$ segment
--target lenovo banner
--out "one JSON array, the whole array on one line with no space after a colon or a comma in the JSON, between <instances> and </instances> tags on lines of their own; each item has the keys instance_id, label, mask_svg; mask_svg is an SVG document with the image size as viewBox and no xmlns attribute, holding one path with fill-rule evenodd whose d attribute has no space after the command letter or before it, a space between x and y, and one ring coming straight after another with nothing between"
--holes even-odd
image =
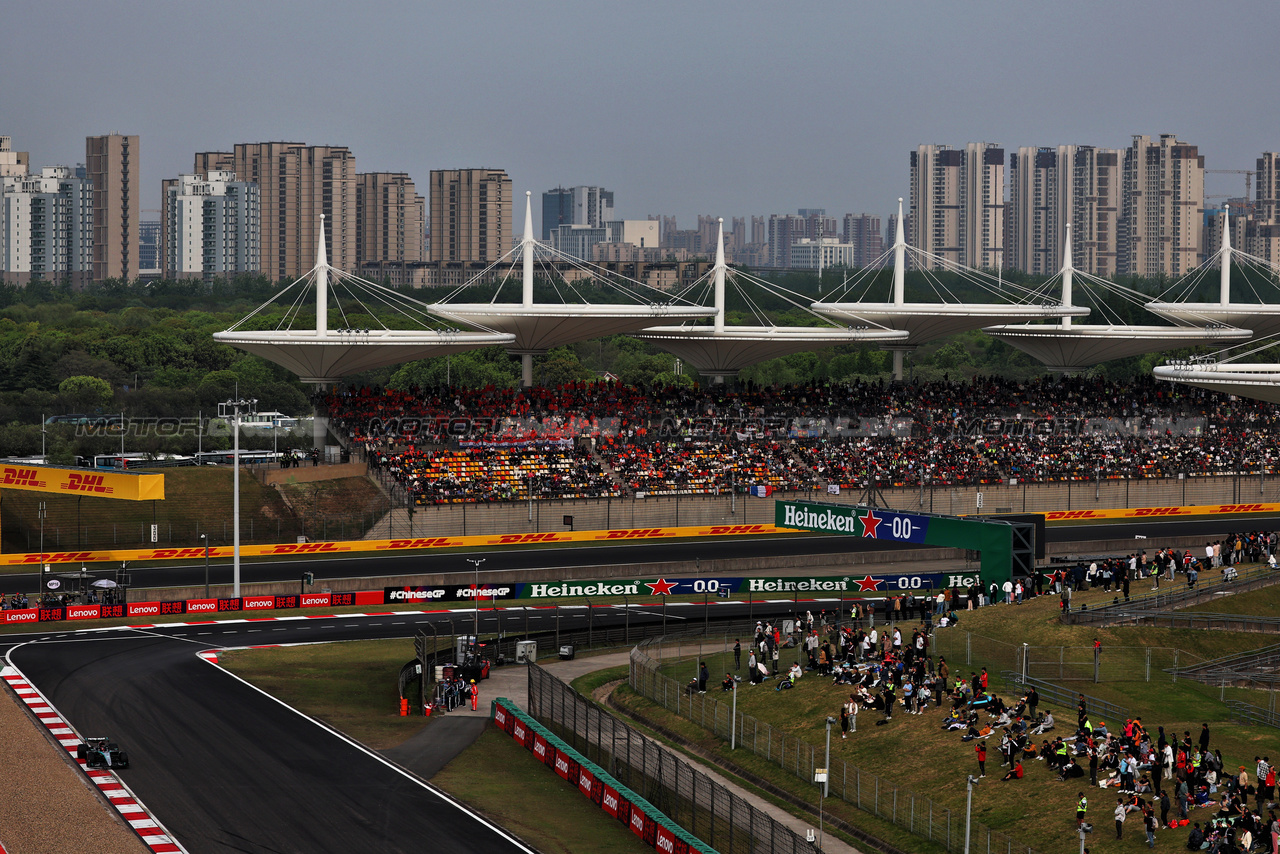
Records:
<instances>
[{"instance_id":1,"label":"lenovo banner","mask_svg":"<svg viewBox=\"0 0 1280 854\"><path fill-rule=\"evenodd\" d=\"M579 772L578 788L585 796L591 798L595 789L596 779L589 769L580 767Z\"/></svg>"},{"instance_id":2,"label":"lenovo banner","mask_svg":"<svg viewBox=\"0 0 1280 854\"><path fill-rule=\"evenodd\" d=\"M614 789L608 785L604 785L601 805L605 812L612 817L617 818L620 810L621 800L619 793Z\"/></svg>"},{"instance_id":3,"label":"lenovo banner","mask_svg":"<svg viewBox=\"0 0 1280 854\"><path fill-rule=\"evenodd\" d=\"M38 609L40 622L55 621L60 621L65 619L64 607L42 607Z\"/></svg>"},{"instance_id":4,"label":"lenovo banner","mask_svg":"<svg viewBox=\"0 0 1280 854\"><path fill-rule=\"evenodd\" d=\"M384 587L384 604L471 601L480 601L517 598L520 594L519 589L526 585L514 584L487 584L481 584L478 588L473 585L423 586Z\"/></svg>"},{"instance_id":5,"label":"lenovo banner","mask_svg":"<svg viewBox=\"0 0 1280 854\"><path fill-rule=\"evenodd\" d=\"M243 610L254 610L275 609L275 596L245 596L241 600Z\"/></svg>"},{"instance_id":6,"label":"lenovo banner","mask_svg":"<svg viewBox=\"0 0 1280 854\"><path fill-rule=\"evenodd\" d=\"M302 594L299 598L299 607L326 607L330 605L330 594Z\"/></svg>"},{"instance_id":7,"label":"lenovo banner","mask_svg":"<svg viewBox=\"0 0 1280 854\"><path fill-rule=\"evenodd\" d=\"M71 620L100 618L100 606L96 605L69 605L66 609L66 619Z\"/></svg>"},{"instance_id":8,"label":"lenovo banner","mask_svg":"<svg viewBox=\"0 0 1280 854\"><path fill-rule=\"evenodd\" d=\"M3 622L6 624L39 623L40 617L39 608L29 608L27 609L17 609L0 611L0 615L3 615Z\"/></svg>"},{"instance_id":9,"label":"lenovo banner","mask_svg":"<svg viewBox=\"0 0 1280 854\"><path fill-rule=\"evenodd\" d=\"M186 601L186 613L191 614L216 614L220 609L218 599L212 598L208 599L192 599Z\"/></svg>"},{"instance_id":10,"label":"lenovo banner","mask_svg":"<svg viewBox=\"0 0 1280 854\"><path fill-rule=\"evenodd\" d=\"M100 606L100 618L118 618L126 616L126 605L122 604L113 604L111 605L104 605Z\"/></svg>"}]
</instances>

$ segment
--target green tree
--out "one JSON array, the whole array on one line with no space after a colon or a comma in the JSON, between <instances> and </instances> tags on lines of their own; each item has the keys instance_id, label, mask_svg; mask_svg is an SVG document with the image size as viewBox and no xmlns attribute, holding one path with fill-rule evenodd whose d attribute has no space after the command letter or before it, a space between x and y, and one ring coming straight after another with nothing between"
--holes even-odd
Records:
<instances>
[{"instance_id":1,"label":"green tree","mask_svg":"<svg viewBox=\"0 0 1280 854\"><path fill-rule=\"evenodd\" d=\"M111 385L101 378L89 376L71 376L58 384L58 393L76 410L96 412L104 407L114 399L114 393Z\"/></svg>"}]
</instances>

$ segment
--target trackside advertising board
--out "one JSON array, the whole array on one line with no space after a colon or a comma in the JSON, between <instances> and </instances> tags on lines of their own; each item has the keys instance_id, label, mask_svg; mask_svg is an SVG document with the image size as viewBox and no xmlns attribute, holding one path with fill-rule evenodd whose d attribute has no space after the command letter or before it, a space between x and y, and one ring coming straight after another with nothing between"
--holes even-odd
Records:
<instances>
[{"instance_id":1,"label":"trackside advertising board","mask_svg":"<svg viewBox=\"0 0 1280 854\"><path fill-rule=\"evenodd\" d=\"M715 850L600 768L579 753L505 698L499 698L493 702L493 719L496 726L533 753L536 760L548 766L559 776L575 786L581 793L610 816L626 826L647 844L662 854L715 854Z\"/></svg>"},{"instance_id":2,"label":"trackside advertising board","mask_svg":"<svg viewBox=\"0 0 1280 854\"><path fill-rule=\"evenodd\" d=\"M182 615L213 617L221 613L316 607L332 607L382 604L384 597L378 590L324 594L296 594L276 596L265 595L169 601L135 602L105 605L75 605L21 609L0 610L0 624L14 624L89 619L128 618L141 618Z\"/></svg>"},{"instance_id":3,"label":"trackside advertising board","mask_svg":"<svg viewBox=\"0 0 1280 854\"><path fill-rule=\"evenodd\" d=\"M497 547L606 541L766 535L778 533L772 524L716 525L667 528L650 528L463 536L251 545L241 545L241 556L281 556L336 555L365 552L422 550L453 548ZM0 565L19 565L49 563L85 563L111 561L204 561L204 547L170 548L63 551L0 555ZM233 550L230 546L210 547L209 554L211 558L230 558Z\"/></svg>"},{"instance_id":4,"label":"trackside advertising board","mask_svg":"<svg viewBox=\"0 0 1280 854\"><path fill-rule=\"evenodd\" d=\"M981 553L981 576L983 583L1000 583L1012 577L1013 528L1008 524L971 517L956 517L919 513L909 513L852 505L780 500L775 503L775 527L896 542L975 550Z\"/></svg>"},{"instance_id":5,"label":"trackside advertising board","mask_svg":"<svg viewBox=\"0 0 1280 854\"><path fill-rule=\"evenodd\" d=\"M726 525L505 534L474 536L440 536L396 539L250 545L241 546L241 556L334 555L362 552L426 550L456 548L498 547L589 542L788 534L800 529L919 544L940 545L936 540L943 537L941 521L988 523L979 517L944 517L927 514L876 510L871 518L865 515L866 508L778 500L774 524ZM204 561L204 548L162 548L64 551L0 554L0 565L21 565L107 562L112 561ZM1200 506L1053 511L1045 514L1047 524L1065 524L1096 519L1135 520L1166 517L1280 513L1280 504L1225 504ZM793 516L791 524L784 524L785 507L799 508L806 504L817 517ZM230 558L233 548L217 545L208 551L211 558ZM106 474L107 477L145 478L159 475ZM824 519L829 523L807 527L800 519L817 522ZM843 509L826 516L827 509ZM68 494L89 494L83 491Z\"/></svg>"},{"instance_id":6,"label":"trackside advertising board","mask_svg":"<svg viewBox=\"0 0 1280 854\"><path fill-rule=\"evenodd\" d=\"M903 573L899 572L840 576L681 578L664 578L637 580L566 581L501 584L481 584L478 590L472 585L425 585L383 588L383 604L505 600L610 597L649 599L653 597L699 595L709 596L732 595L748 595L758 599L791 598L799 595L837 597L867 593L909 592L962 584L960 577L934 573Z\"/></svg>"},{"instance_id":7,"label":"trackside advertising board","mask_svg":"<svg viewBox=\"0 0 1280 854\"><path fill-rule=\"evenodd\" d=\"M39 466L2 465L0 469L0 488L5 488L79 496L91 496L131 500L161 500L165 498L163 474L150 474L95 471Z\"/></svg>"}]
</instances>

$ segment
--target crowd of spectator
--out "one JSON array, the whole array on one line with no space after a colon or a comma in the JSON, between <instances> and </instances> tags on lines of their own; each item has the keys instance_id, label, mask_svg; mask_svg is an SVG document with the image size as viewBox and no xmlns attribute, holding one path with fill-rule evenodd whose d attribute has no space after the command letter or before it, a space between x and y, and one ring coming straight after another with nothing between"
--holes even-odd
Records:
<instances>
[{"instance_id":1,"label":"crowd of spectator","mask_svg":"<svg viewBox=\"0 0 1280 854\"><path fill-rule=\"evenodd\" d=\"M1272 450L1280 433L1280 407L1147 379L1124 384L1091 377L1018 382L982 377L969 381L916 384L869 383L775 387L629 387L616 382L580 383L528 389L395 389L360 387L326 392L316 401L368 461L405 483L421 503L631 495L716 494L763 485L773 491L823 491L826 487L961 486L1274 473Z\"/></svg>"}]
</instances>

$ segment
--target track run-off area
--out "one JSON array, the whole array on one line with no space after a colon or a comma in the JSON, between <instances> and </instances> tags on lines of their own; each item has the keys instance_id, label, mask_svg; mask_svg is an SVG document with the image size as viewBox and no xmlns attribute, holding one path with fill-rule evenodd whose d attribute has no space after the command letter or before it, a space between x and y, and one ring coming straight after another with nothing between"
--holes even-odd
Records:
<instances>
[{"instance_id":1,"label":"track run-off area","mask_svg":"<svg viewBox=\"0 0 1280 854\"><path fill-rule=\"evenodd\" d=\"M444 635L457 624L469 629L478 612L467 606L456 609L292 616L70 630L65 623L22 634L0 635L0 651L77 736L109 735L129 751L132 766L120 777L182 849L191 852L359 851L408 852L430 847L463 852L525 851L525 845L436 789L323 724L292 709L197 655L203 651L239 647L407 637L429 627ZM870 547L891 554L885 543L865 543L856 538L782 535L768 538L573 548L504 549L470 553L332 556L242 565L244 583L296 580L300 566L316 574L316 580L473 571L465 557L485 557L484 571L646 564L660 575L662 564L779 555L836 555ZM654 602L593 607L561 605L554 610L490 607L478 613L480 635L566 631L667 621L671 629L704 621L705 604ZM1158 548L1161 538L1200 536L1211 540L1240 525L1236 520L1198 519L1048 528L1049 543L1146 538L1139 547ZM712 602L715 619L793 613L796 601ZM147 569L146 587L181 586L204 582L204 564ZM211 568L211 583L229 582L229 566ZM1272 526L1277 519L1250 518L1248 529ZM4 583L17 587L21 576L7 575ZM814 608L831 607L825 600L811 600Z\"/></svg>"}]
</instances>

